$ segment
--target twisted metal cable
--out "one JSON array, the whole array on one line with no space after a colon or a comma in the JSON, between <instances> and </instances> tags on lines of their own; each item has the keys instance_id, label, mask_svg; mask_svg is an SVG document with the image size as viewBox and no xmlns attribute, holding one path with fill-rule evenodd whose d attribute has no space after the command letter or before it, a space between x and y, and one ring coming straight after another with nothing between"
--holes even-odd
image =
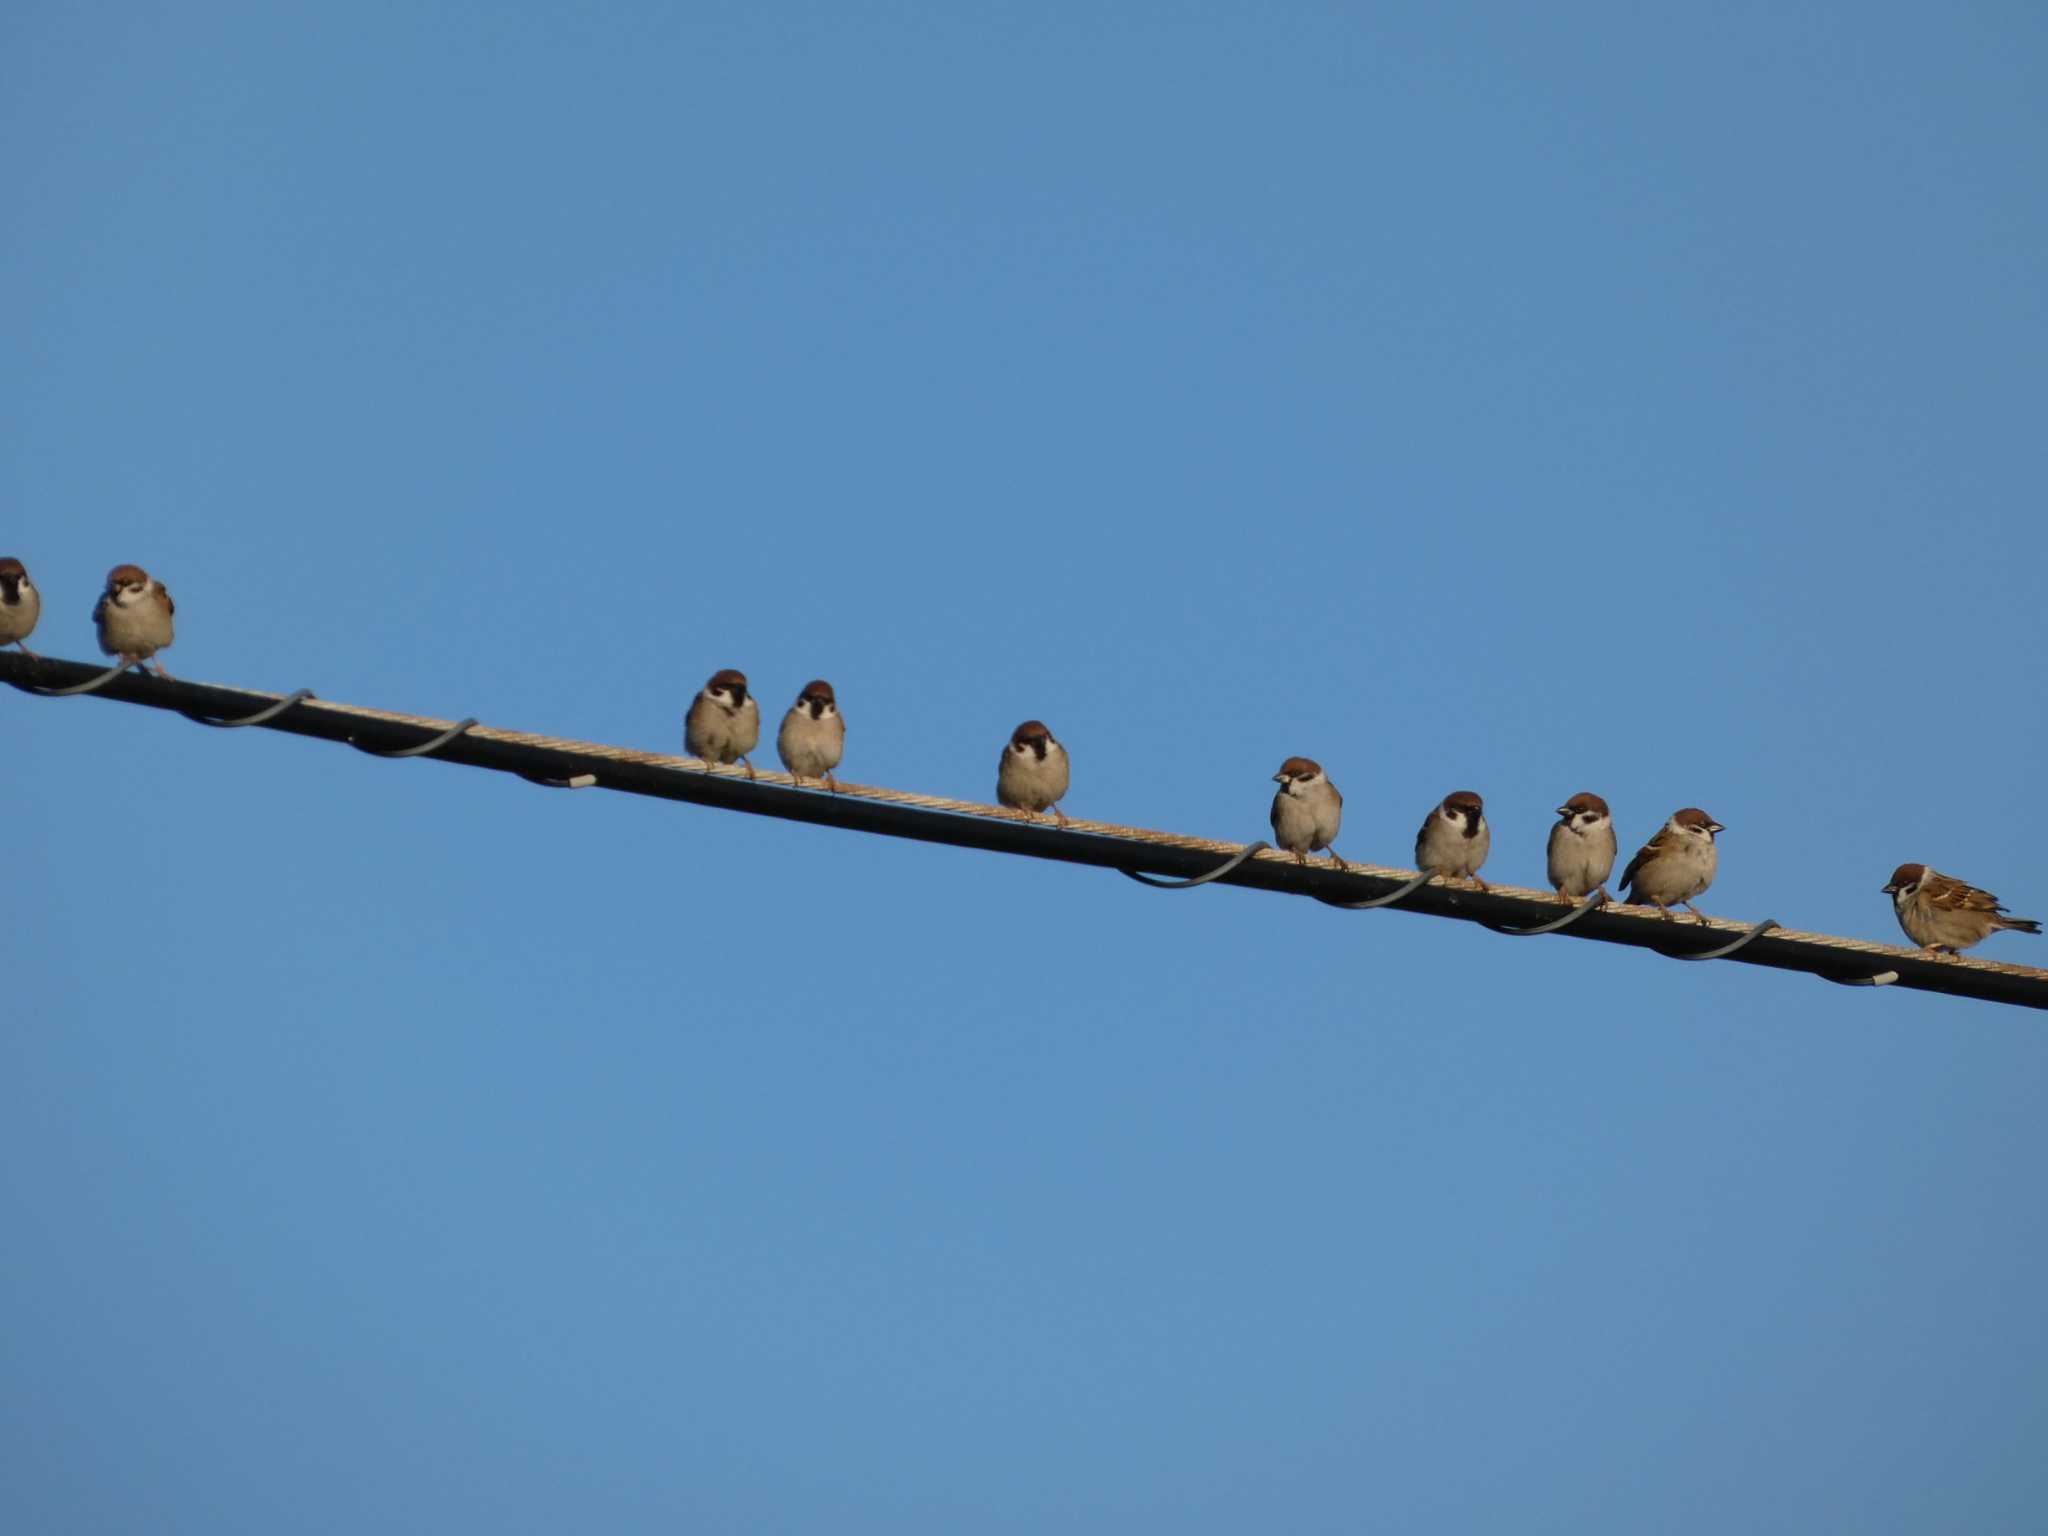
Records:
<instances>
[{"instance_id":1,"label":"twisted metal cable","mask_svg":"<svg viewBox=\"0 0 2048 1536\"><path fill-rule=\"evenodd\" d=\"M1269 844L1263 841L1253 841L1224 863L1205 873L1191 878L1175 880L1157 878L1129 869L1119 869L1120 873L1139 883L1159 889L1189 889L1212 882L1230 873L1258 853L1269 848Z\"/></svg>"},{"instance_id":2,"label":"twisted metal cable","mask_svg":"<svg viewBox=\"0 0 2048 1536\"><path fill-rule=\"evenodd\" d=\"M233 729L267 724L293 706L313 697L312 690L300 689L276 703L239 718L222 719L191 711L179 711L185 718L196 724L219 729Z\"/></svg>"},{"instance_id":3,"label":"twisted metal cable","mask_svg":"<svg viewBox=\"0 0 2048 1536\"><path fill-rule=\"evenodd\" d=\"M352 737L347 739L347 744L368 755L396 759L431 755L476 726L478 722L475 717L469 717L417 744L397 749L381 749L365 745Z\"/></svg>"},{"instance_id":4,"label":"twisted metal cable","mask_svg":"<svg viewBox=\"0 0 2048 1536\"><path fill-rule=\"evenodd\" d=\"M1765 933L1776 929L1780 926L1774 919L1765 919L1755 925L1735 941L1706 951L1689 953L1667 952L1668 958L1685 961L1702 961L1727 958L1737 953Z\"/></svg>"},{"instance_id":5,"label":"twisted metal cable","mask_svg":"<svg viewBox=\"0 0 2048 1536\"><path fill-rule=\"evenodd\" d=\"M378 756L432 756L441 762L506 772L549 787L593 787L920 840L1083 864L1152 876L1296 893L1354 911L1386 906L1508 929L1516 918L1554 911L1554 892L1495 885L1480 893L1429 886L1429 877L1411 870L1370 865L1304 867L1274 849L1074 817L1062 830L984 803L841 781L833 795L766 768L750 783L742 769L675 755L484 726L471 718L451 721L320 700L306 690L284 695L98 670L85 664L0 653L0 679L23 691L56 698L83 694L205 718L200 723L244 721L265 730L344 743ZM1694 955L1673 953L1670 928L1652 908L1615 902L1566 914L1569 922L1535 924L1564 938L1623 944L1689 960L1716 958L1809 974L1837 984L1926 991L2048 1009L2048 970L1970 956L1932 958L1920 950L1856 938L1710 919L1703 927L1727 942ZM44 687L39 678L74 678L64 687Z\"/></svg>"},{"instance_id":6,"label":"twisted metal cable","mask_svg":"<svg viewBox=\"0 0 2048 1536\"><path fill-rule=\"evenodd\" d=\"M9 679L13 686L22 691L46 697L64 697L85 695L96 692L135 664L124 658L111 667L86 681L71 686L50 688Z\"/></svg>"},{"instance_id":7,"label":"twisted metal cable","mask_svg":"<svg viewBox=\"0 0 2048 1536\"><path fill-rule=\"evenodd\" d=\"M1375 898L1358 900L1342 900L1320 895L1316 898L1323 904L1345 910L1370 910L1394 905L1428 883L1433 877L1432 872L1417 873L1394 891Z\"/></svg>"},{"instance_id":8,"label":"twisted metal cable","mask_svg":"<svg viewBox=\"0 0 2048 1536\"><path fill-rule=\"evenodd\" d=\"M1533 936L1561 932L1580 921L1591 912L1609 904L1608 894L1602 889L1593 893L1582 903L1574 904L1568 912L1555 920L1532 926L1517 927L1484 922L1484 926L1499 934L1516 937Z\"/></svg>"}]
</instances>

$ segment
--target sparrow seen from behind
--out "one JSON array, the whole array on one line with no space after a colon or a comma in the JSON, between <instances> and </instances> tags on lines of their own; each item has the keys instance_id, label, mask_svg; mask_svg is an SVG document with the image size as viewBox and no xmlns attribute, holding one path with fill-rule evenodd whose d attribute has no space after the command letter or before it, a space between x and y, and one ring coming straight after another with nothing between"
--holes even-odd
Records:
<instances>
[{"instance_id":1,"label":"sparrow seen from behind","mask_svg":"<svg viewBox=\"0 0 2048 1536\"><path fill-rule=\"evenodd\" d=\"M1469 879L1480 892L1489 889L1477 873L1490 852L1490 831L1483 815L1483 801L1476 792L1454 790L1424 820L1416 841L1416 869L1450 879Z\"/></svg>"},{"instance_id":2,"label":"sparrow seen from behind","mask_svg":"<svg viewBox=\"0 0 2048 1536\"><path fill-rule=\"evenodd\" d=\"M1547 876L1561 903L1570 904L1598 890L1602 901L1610 899L1604 887L1617 856L1617 841L1607 803L1598 795L1581 791L1556 809L1559 820L1550 830L1547 847Z\"/></svg>"},{"instance_id":3,"label":"sparrow seen from behind","mask_svg":"<svg viewBox=\"0 0 2048 1536\"><path fill-rule=\"evenodd\" d=\"M1031 819L1048 809L1063 828L1069 823L1057 804L1067 793L1070 781L1070 763L1066 751L1043 723L1030 719L1016 728L999 761L997 799L1001 805L1018 811L1024 819Z\"/></svg>"},{"instance_id":4,"label":"sparrow seen from behind","mask_svg":"<svg viewBox=\"0 0 2048 1536\"><path fill-rule=\"evenodd\" d=\"M41 600L21 561L12 557L0 558L0 647L10 644L16 645L31 658L40 659L24 642L35 629L40 618Z\"/></svg>"},{"instance_id":5,"label":"sparrow seen from behind","mask_svg":"<svg viewBox=\"0 0 2048 1536\"><path fill-rule=\"evenodd\" d=\"M1900 864L1882 890L1893 897L1895 913L1903 931L1917 944L1937 954L1956 955L1960 950L1973 947L1995 932L2006 930L2039 934L2042 926L2035 920L2009 917L1994 895L1917 863Z\"/></svg>"},{"instance_id":6,"label":"sparrow seen from behind","mask_svg":"<svg viewBox=\"0 0 2048 1536\"><path fill-rule=\"evenodd\" d=\"M118 658L123 666L143 665L173 643L175 605L167 590L138 566L126 563L112 568L93 614L101 652ZM169 678L159 658L154 665L158 676Z\"/></svg>"},{"instance_id":7,"label":"sparrow seen from behind","mask_svg":"<svg viewBox=\"0 0 2048 1536\"><path fill-rule=\"evenodd\" d=\"M757 774L747 755L758 743L760 728L759 708L743 673L730 668L717 671L693 700L685 721L685 744L687 753L704 761L707 774L711 764L743 763L750 781Z\"/></svg>"},{"instance_id":8,"label":"sparrow seen from behind","mask_svg":"<svg viewBox=\"0 0 2048 1536\"><path fill-rule=\"evenodd\" d=\"M1666 922L1673 920L1669 908L1674 905L1684 905L1699 924L1708 921L1692 902L1711 885L1716 875L1718 859L1715 837L1724 827L1699 808L1684 808L1674 813L1653 837L1632 859L1620 878L1630 901L1655 905Z\"/></svg>"},{"instance_id":9,"label":"sparrow seen from behind","mask_svg":"<svg viewBox=\"0 0 2048 1536\"><path fill-rule=\"evenodd\" d=\"M1338 790L1315 761L1298 756L1287 759L1273 777L1280 786L1271 804L1270 819L1277 847L1293 855L1297 863L1306 864L1311 853L1328 849L1332 863L1341 870L1348 867L1332 846L1341 826L1343 799Z\"/></svg>"},{"instance_id":10,"label":"sparrow seen from behind","mask_svg":"<svg viewBox=\"0 0 2048 1536\"><path fill-rule=\"evenodd\" d=\"M781 722L776 747L785 768L801 784L805 778L821 778L835 794L837 787L832 774L843 756L845 724L837 709L835 692L829 682L821 679L807 683Z\"/></svg>"}]
</instances>

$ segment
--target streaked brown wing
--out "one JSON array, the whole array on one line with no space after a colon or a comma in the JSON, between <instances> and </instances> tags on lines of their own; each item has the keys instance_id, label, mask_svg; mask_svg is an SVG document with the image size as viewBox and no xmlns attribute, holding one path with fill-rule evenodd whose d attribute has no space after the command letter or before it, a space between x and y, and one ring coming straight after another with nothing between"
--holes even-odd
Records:
<instances>
[{"instance_id":1,"label":"streaked brown wing","mask_svg":"<svg viewBox=\"0 0 2048 1536\"><path fill-rule=\"evenodd\" d=\"M1995 896L1952 877L1931 873L1923 882L1923 892L1930 903L1942 909L1955 911L1995 912L2005 910Z\"/></svg>"},{"instance_id":2,"label":"streaked brown wing","mask_svg":"<svg viewBox=\"0 0 2048 1536\"><path fill-rule=\"evenodd\" d=\"M1637 852L1626 867L1619 883L1626 888L1632 886L1638 872L1645 863L1666 849L1668 838L1665 830L1661 830Z\"/></svg>"}]
</instances>

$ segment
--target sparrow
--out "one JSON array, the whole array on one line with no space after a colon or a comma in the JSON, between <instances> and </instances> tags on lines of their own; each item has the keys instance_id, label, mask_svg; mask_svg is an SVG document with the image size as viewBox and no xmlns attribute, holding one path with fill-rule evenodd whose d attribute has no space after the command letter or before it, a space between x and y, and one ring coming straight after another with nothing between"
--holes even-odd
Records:
<instances>
[{"instance_id":1,"label":"sparrow","mask_svg":"<svg viewBox=\"0 0 2048 1536\"><path fill-rule=\"evenodd\" d=\"M10 557L0 558L0 647L13 643L32 658L40 659L24 642L35 629L40 617L40 596L20 560Z\"/></svg>"},{"instance_id":2,"label":"sparrow","mask_svg":"<svg viewBox=\"0 0 2048 1536\"><path fill-rule=\"evenodd\" d=\"M1298 756L1287 759L1273 777L1279 785L1271 806L1270 819L1277 846L1293 855L1297 863L1308 864L1308 854L1328 849L1332 863L1340 869L1349 868L1334 849L1333 842L1340 829L1343 803L1341 794L1315 761Z\"/></svg>"},{"instance_id":3,"label":"sparrow","mask_svg":"<svg viewBox=\"0 0 2048 1536\"><path fill-rule=\"evenodd\" d=\"M749 694L746 676L733 668L717 671L694 698L685 720L685 751L705 762L707 774L711 763L744 762L750 781L757 773L747 756L758 744L760 721L758 702Z\"/></svg>"},{"instance_id":4,"label":"sparrow","mask_svg":"<svg viewBox=\"0 0 2048 1536\"><path fill-rule=\"evenodd\" d=\"M1914 862L1900 865L1882 890L1893 897L1896 916L1904 932L1917 944L1936 953L1955 954L1981 942L1993 932L2009 930L2038 934L2042 931L2039 921L2004 916L2005 909L1992 894Z\"/></svg>"},{"instance_id":5,"label":"sparrow","mask_svg":"<svg viewBox=\"0 0 2048 1536\"><path fill-rule=\"evenodd\" d=\"M1469 878L1479 891L1489 889L1477 875L1490 850L1490 831L1483 815L1483 801L1476 792L1454 790L1426 818L1418 834L1416 845L1416 869L1449 878Z\"/></svg>"},{"instance_id":6,"label":"sparrow","mask_svg":"<svg viewBox=\"0 0 2048 1536\"><path fill-rule=\"evenodd\" d=\"M1710 886L1718 870L1715 837L1724 827L1699 808L1680 808L1628 864L1620 880L1632 901L1655 905L1666 922L1671 920L1670 906L1683 904L1701 925L1708 921L1692 902Z\"/></svg>"},{"instance_id":7,"label":"sparrow","mask_svg":"<svg viewBox=\"0 0 2048 1536\"><path fill-rule=\"evenodd\" d=\"M1561 903L1570 904L1598 890L1603 901L1609 899L1604 884L1613 869L1618 847L1608 804L1597 794L1581 792L1568 799L1556 812L1560 819L1550 830L1547 848L1547 873Z\"/></svg>"},{"instance_id":8,"label":"sparrow","mask_svg":"<svg viewBox=\"0 0 2048 1536\"><path fill-rule=\"evenodd\" d=\"M1026 820L1049 809L1062 828L1069 823L1057 804L1068 792L1070 777L1069 755L1044 724L1031 719L1017 726L999 761L997 797L1000 804L1018 811Z\"/></svg>"},{"instance_id":9,"label":"sparrow","mask_svg":"<svg viewBox=\"0 0 2048 1536\"><path fill-rule=\"evenodd\" d=\"M821 679L807 683L784 718L778 731L777 751L785 767L800 785L805 777L822 778L830 790L837 791L832 772L842 759L846 724L837 711L835 693L830 683Z\"/></svg>"},{"instance_id":10,"label":"sparrow","mask_svg":"<svg viewBox=\"0 0 2048 1536\"><path fill-rule=\"evenodd\" d=\"M93 613L101 651L119 658L124 667L143 664L173 643L175 605L168 591L139 567L125 563L112 569ZM159 659L155 666L158 677L169 677Z\"/></svg>"}]
</instances>

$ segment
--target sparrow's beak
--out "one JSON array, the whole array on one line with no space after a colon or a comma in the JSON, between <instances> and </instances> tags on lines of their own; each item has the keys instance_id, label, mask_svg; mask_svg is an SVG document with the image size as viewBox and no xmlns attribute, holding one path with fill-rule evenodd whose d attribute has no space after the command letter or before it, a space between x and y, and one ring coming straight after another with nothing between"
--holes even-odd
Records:
<instances>
[{"instance_id":1,"label":"sparrow's beak","mask_svg":"<svg viewBox=\"0 0 2048 1536\"><path fill-rule=\"evenodd\" d=\"M1283 783L1287 782L1285 773L1277 773L1272 776L1274 782L1279 783Z\"/></svg>"},{"instance_id":2,"label":"sparrow's beak","mask_svg":"<svg viewBox=\"0 0 2048 1536\"><path fill-rule=\"evenodd\" d=\"M1898 889L1897 885L1889 884L1881 888L1882 893L1889 894L1896 894Z\"/></svg>"},{"instance_id":3,"label":"sparrow's beak","mask_svg":"<svg viewBox=\"0 0 2048 1536\"><path fill-rule=\"evenodd\" d=\"M1716 823L1710 823L1709 828L1710 833L1717 834L1727 829L1722 824Z\"/></svg>"},{"instance_id":4,"label":"sparrow's beak","mask_svg":"<svg viewBox=\"0 0 2048 1536\"><path fill-rule=\"evenodd\" d=\"M1569 808L1564 806L1555 808L1555 813L1562 818L1569 818L1572 814Z\"/></svg>"}]
</instances>

